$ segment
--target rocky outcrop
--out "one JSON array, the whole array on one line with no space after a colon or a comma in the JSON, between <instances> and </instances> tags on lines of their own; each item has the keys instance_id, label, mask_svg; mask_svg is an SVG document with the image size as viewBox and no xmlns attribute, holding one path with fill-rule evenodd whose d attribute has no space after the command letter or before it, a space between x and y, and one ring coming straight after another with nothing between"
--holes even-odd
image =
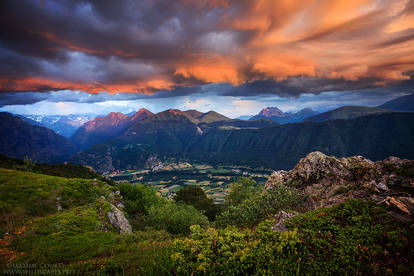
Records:
<instances>
[{"instance_id":1,"label":"rocky outcrop","mask_svg":"<svg viewBox=\"0 0 414 276\"><path fill-rule=\"evenodd\" d=\"M281 210L278 214L277 213L274 219L275 219L275 222L273 226L272 227L272 231L275 231L284 232L288 230L284 223L287 219L291 218L297 215L297 213L292 213Z\"/></svg>"},{"instance_id":2,"label":"rocky outcrop","mask_svg":"<svg viewBox=\"0 0 414 276\"><path fill-rule=\"evenodd\" d=\"M287 185L295 188L305 195L307 199L303 206L304 211L335 205L351 198L362 198L373 200L386 206L392 215L402 221L412 224L414 223L414 201L413 197L414 187L414 161L394 157L390 157L382 161L373 162L361 156L356 156L344 158L337 158L332 156L328 156L320 152L313 152L300 160L296 166L290 171L276 171L269 178L265 186L265 190L280 185Z\"/></svg>"},{"instance_id":3,"label":"rocky outcrop","mask_svg":"<svg viewBox=\"0 0 414 276\"><path fill-rule=\"evenodd\" d=\"M111 204L110 206L112 211L108 212L107 215L108 218L110 223L114 228L118 229L119 233L122 234L132 233L132 228L129 222L126 218L123 212L113 205Z\"/></svg>"}]
</instances>

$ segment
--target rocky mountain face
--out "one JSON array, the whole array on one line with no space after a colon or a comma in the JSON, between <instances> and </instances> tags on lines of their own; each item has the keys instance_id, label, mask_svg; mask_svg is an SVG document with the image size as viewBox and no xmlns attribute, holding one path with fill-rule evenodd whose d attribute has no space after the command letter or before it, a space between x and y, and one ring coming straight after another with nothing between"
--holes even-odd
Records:
<instances>
[{"instance_id":1,"label":"rocky mountain face","mask_svg":"<svg viewBox=\"0 0 414 276\"><path fill-rule=\"evenodd\" d=\"M130 116L117 112L112 112L104 117L99 117L92 120L88 122L78 129L73 135L70 139L74 144L78 145L81 149L86 149L95 144L107 141L119 136L127 129L136 122L144 119L152 115L151 112L143 108L136 112L134 115Z\"/></svg>"},{"instance_id":2,"label":"rocky mountain face","mask_svg":"<svg viewBox=\"0 0 414 276\"><path fill-rule=\"evenodd\" d=\"M0 115L0 153L10 157L13 157L22 159L26 156L37 162L46 163L53 163L66 161L67 158L76 152L76 147L68 140L45 127L37 126L24 121L20 118L9 113L2 112Z\"/></svg>"},{"instance_id":3,"label":"rocky mountain face","mask_svg":"<svg viewBox=\"0 0 414 276\"><path fill-rule=\"evenodd\" d=\"M250 118L249 120L266 119L272 120L274 122L281 124L294 123L303 121L304 119L315 115L319 113L309 108L306 108L299 111L295 113L291 113L289 112L285 113L276 107L268 107L258 112L260 113Z\"/></svg>"},{"instance_id":4,"label":"rocky mountain face","mask_svg":"<svg viewBox=\"0 0 414 276\"><path fill-rule=\"evenodd\" d=\"M277 117L282 117L287 115L277 107L268 107L261 110L258 115L261 116L267 117L268 118L276 116Z\"/></svg>"},{"instance_id":5,"label":"rocky mountain face","mask_svg":"<svg viewBox=\"0 0 414 276\"><path fill-rule=\"evenodd\" d=\"M133 123L137 122L146 118L154 114L148 110L144 108L142 108L139 110L130 117L130 121Z\"/></svg>"},{"instance_id":6,"label":"rocky mountain face","mask_svg":"<svg viewBox=\"0 0 414 276\"><path fill-rule=\"evenodd\" d=\"M295 188L304 195L305 201L303 205L304 211L325 207L330 207L351 198L362 198L375 201L379 204L385 204L392 216L414 227L414 161L395 157L389 157L381 161L374 162L361 156L355 156L344 158L328 156L320 152L313 152L300 160L291 171L275 171L269 178L264 189L271 189L279 185L287 185ZM279 220L275 225L276 230L281 228ZM291 217L292 214L285 214L281 217Z\"/></svg>"}]
</instances>

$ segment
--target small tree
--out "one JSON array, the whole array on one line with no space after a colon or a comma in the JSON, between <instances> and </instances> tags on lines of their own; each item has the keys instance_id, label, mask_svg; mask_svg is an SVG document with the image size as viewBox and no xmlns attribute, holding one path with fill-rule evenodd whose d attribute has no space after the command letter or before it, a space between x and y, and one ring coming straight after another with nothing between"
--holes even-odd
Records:
<instances>
[{"instance_id":1,"label":"small tree","mask_svg":"<svg viewBox=\"0 0 414 276\"><path fill-rule=\"evenodd\" d=\"M247 199L251 198L256 195L258 194L258 190L254 187L258 184L253 179L245 177L240 177L236 182L232 183L231 190L229 194L226 198L226 205L231 206L235 206L240 204Z\"/></svg>"},{"instance_id":2,"label":"small tree","mask_svg":"<svg viewBox=\"0 0 414 276\"><path fill-rule=\"evenodd\" d=\"M121 183L119 186L120 192L123 198L125 205L125 211L131 216L135 216L146 215L152 205L159 204L161 200L156 194L155 190L145 185L137 183L138 184L133 185L129 183Z\"/></svg>"},{"instance_id":3,"label":"small tree","mask_svg":"<svg viewBox=\"0 0 414 276\"><path fill-rule=\"evenodd\" d=\"M219 207L214 203L213 199L208 198L203 189L199 187L195 186L187 186L177 192L175 198L174 198L177 203L183 203L194 207L201 212L211 220L214 220L216 216L219 211Z\"/></svg>"}]
</instances>

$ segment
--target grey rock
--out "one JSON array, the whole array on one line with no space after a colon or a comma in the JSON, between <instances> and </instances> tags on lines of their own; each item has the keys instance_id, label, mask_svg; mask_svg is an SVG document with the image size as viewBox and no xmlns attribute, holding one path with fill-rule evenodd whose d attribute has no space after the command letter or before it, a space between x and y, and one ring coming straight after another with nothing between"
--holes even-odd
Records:
<instances>
[{"instance_id":1,"label":"grey rock","mask_svg":"<svg viewBox=\"0 0 414 276\"><path fill-rule=\"evenodd\" d=\"M381 191L384 191L385 192L389 190L388 188L384 183L380 182L375 186Z\"/></svg>"},{"instance_id":2,"label":"grey rock","mask_svg":"<svg viewBox=\"0 0 414 276\"><path fill-rule=\"evenodd\" d=\"M284 211L280 211L275 217L275 222L273 226L272 227L272 231L275 231L284 232L288 230L284 223L287 219L291 218L297 215L297 213L292 213Z\"/></svg>"},{"instance_id":3,"label":"grey rock","mask_svg":"<svg viewBox=\"0 0 414 276\"><path fill-rule=\"evenodd\" d=\"M61 197L57 197L56 200L56 207L58 212L61 212L63 209L60 202L61 201Z\"/></svg>"},{"instance_id":4,"label":"grey rock","mask_svg":"<svg viewBox=\"0 0 414 276\"><path fill-rule=\"evenodd\" d=\"M119 230L119 233L122 234L132 233L132 228L129 222L126 218L123 212L118 209L118 208L111 204L110 206L112 211L107 213L108 218L111 225Z\"/></svg>"},{"instance_id":5,"label":"grey rock","mask_svg":"<svg viewBox=\"0 0 414 276\"><path fill-rule=\"evenodd\" d=\"M396 208L404 205L411 206L409 199L404 199L401 204L397 204L397 197L404 196L408 198L414 198L414 161L394 157L390 157L382 161L378 161L374 162L361 156L357 156L338 158L332 156L328 156L320 152L312 152L300 160L296 166L290 171L279 171L273 172L266 182L265 190L274 188L280 185L287 185L297 190L299 194L304 196L305 200L300 207L305 211L326 207L330 207L343 202L349 199L358 198L373 199L378 203L382 201L386 196L396 197L388 206L394 210L394 213L402 212L403 208ZM414 215L410 210L410 213L403 212L405 217Z\"/></svg>"}]
</instances>

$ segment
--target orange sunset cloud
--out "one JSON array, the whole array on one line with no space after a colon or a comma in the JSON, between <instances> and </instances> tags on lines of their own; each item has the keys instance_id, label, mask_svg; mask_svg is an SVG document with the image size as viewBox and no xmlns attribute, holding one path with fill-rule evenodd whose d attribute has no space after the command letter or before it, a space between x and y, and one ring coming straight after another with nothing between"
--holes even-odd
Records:
<instances>
[{"instance_id":1,"label":"orange sunset cloud","mask_svg":"<svg viewBox=\"0 0 414 276\"><path fill-rule=\"evenodd\" d=\"M403 0L385 1L372 0L302 1L245 0L201 1L182 0L180 10L172 5L170 14L164 19L155 18L153 24L124 20L111 18L110 14L101 14L92 9L91 17L85 27L84 34L66 21L57 21L56 26L32 24L23 20L12 30L23 35L9 35L4 45L27 39L33 39L33 49L17 48L16 53L22 60L24 69L29 61L33 63L33 72L28 68L23 76L15 72L2 74L0 84L0 91L26 91L72 89L94 93L102 91L152 93L159 90L168 90L174 87L210 83L230 83L236 86L250 81L271 79L279 82L290 77L303 76L314 78L339 79L354 82L364 79L372 79L372 87L409 79L414 69L414 1ZM81 74L66 64L92 64ZM82 61L70 60L67 53L81 53ZM45 13L41 6L34 6L34 15ZM155 6L147 5L147 14L154 12ZM136 16L133 9L124 11L127 15ZM110 72L114 60L121 64ZM10 23L17 19L9 15L6 19ZM120 77L124 69L128 74ZM101 23L102 27L96 27L97 22ZM46 61L38 62L39 57ZM144 13L137 9L137 14Z\"/></svg>"}]
</instances>

